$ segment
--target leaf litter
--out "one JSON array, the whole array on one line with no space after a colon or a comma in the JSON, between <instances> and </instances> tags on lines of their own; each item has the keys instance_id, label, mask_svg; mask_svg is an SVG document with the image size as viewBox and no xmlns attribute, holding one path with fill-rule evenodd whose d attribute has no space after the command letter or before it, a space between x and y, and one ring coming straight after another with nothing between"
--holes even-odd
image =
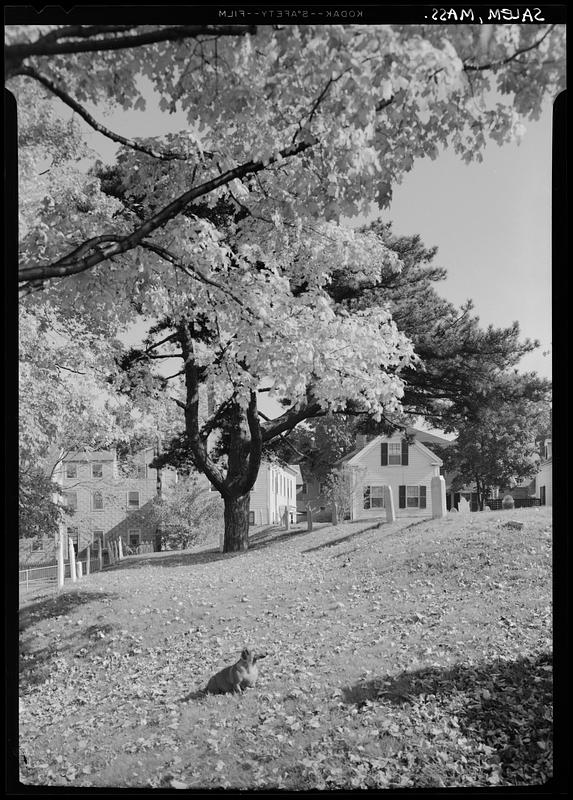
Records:
<instances>
[{"instance_id":1,"label":"leaf litter","mask_svg":"<svg viewBox=\"0 0 573 800\"><path fill-rule=\"evenodd\" d=\"M85 578L59 595L24 598L21 610L20 741L22 782L33 785L88 787L326 789L536 785L551 778L552 750L551 573L550 509L512 511L524 529L508 529L494 514L453 515L442 520L401 520L372 529L372 522L317 527L312 533L299 532L239 555L209 560L206 550L154 554L155 558L131 558L109 570ZM262 663L258 685L239 696L205 696L201 691L211 674L236 659L244 645L268 654Z\"/></svg>"}]
</instances>

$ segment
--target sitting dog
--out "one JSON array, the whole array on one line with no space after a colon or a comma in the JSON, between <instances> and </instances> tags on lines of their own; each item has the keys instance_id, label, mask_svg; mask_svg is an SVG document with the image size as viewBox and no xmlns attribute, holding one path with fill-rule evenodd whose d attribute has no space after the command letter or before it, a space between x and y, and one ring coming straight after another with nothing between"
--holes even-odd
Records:
<instances>
[{"instance_id":1,"label":"sitting dog","mask_svg":"<svg viewBox=\"0 0 573 800\"><path fill-rule=\"evenodd\" d=\"M211 677L208 682L206 688L206 692L214 694L225 693L241 693L245 688L254 686L258 676L258 669L256 662L267 655L266 653L254 656L247 647L242 652L239 660L234 664L224 668Z\"/></svg>"}]
</instances>

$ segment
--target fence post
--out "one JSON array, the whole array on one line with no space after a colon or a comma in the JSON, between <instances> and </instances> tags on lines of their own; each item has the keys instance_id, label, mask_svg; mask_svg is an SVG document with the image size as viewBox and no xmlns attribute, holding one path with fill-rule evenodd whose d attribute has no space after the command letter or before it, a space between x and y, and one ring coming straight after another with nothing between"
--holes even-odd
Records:
<instances>
[{"instance_id":1,"label":"fence post","mask_svg":"<svg viewBox=\"0 0 573 800\"><path fill-rule=\"evenodd\" d=\"M77 565L77 575L78 579L83 577L83 567L82 562L78 560Z\"/></svg>"},{"instance_id":2,"label":"fence post","mask_svg":"<svg viewBox=\"0 0 573 800\"><path fill-rule=\"evenodd\" d=\"M313 526L312 509L310 505L311 504L307 504L307 528L308 532L313 530Z\"/></svg>"},{"instance_id":3,"label":"fence post","mask_svg":"<svg viewBox=\"0 0 573 800\"><path fill-rule=\"evenodd\" d=\"M118 560L122 561L124 557L123 552L123 546L122 539L123 538L119 537L118 542Z\"/></svg>"},{"instance_id":4,"label":"fence post","mask_svg":"<svg viewBox=\"0 0 573 800\"><path fill-rule=\"evenodd\" d=\"M76 571L75 552L72 539L68 536L68 545L70 565L70 574L72 582L76 582L77 578Z\"/></svg>"},{"instance_id":5,"label":"fence post","mask_svg":"<svg viewBox=\"0 0 573 800\"><path fill-rule=\"evenodd\" d=\"M88 544L86 559L86 575L89 575L90 573L91 550L91 544L92 543Z\"/></svg>"},{"instance_id":6,"label":"fence post","mask_svg":"<svg viewBox=\"0 0 573 800\"><path fill-rule=\"evenodd\" d=\"M62 530L59 531L58 552L58 558L57 581L58 589L62 589L64 585L65 575L65 566L64 562L65 558L64 549L64 535Z\"/></svg>"},{"instance_id":7,"label":"fence post","mask_svg":"<svg viewBox=\"0 0 573 800\"><path fill-rule=\"evenodd\" d=\"M30 589L29 588L29 569L26 569L26 590Z\"/></svg>"}]
</instances>

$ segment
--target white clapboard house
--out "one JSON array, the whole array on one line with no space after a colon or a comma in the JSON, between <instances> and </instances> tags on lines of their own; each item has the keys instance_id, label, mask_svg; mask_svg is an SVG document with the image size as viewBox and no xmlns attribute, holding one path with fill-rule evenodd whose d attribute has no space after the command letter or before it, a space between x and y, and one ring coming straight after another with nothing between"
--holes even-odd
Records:
<instances>
[{"instance_id":1,"label":"white clapboard house","mask_svg":"<svg viewBox=\"0 0 573 800\"><path fill-rule=\"evenodd\" d=\"M414 428L408 428L408 437L398 431L388 436L376 436L368 441L361 440L358 446L339 461L336 466L349 476L350 494L350 517L354 520L385 516L384 486L389 486L392 490L396 516L431 516L431 478L439 475L443 462L427 445L434 443L445 447L451 443L447 440Z\"/></svg>"}]
</instances>

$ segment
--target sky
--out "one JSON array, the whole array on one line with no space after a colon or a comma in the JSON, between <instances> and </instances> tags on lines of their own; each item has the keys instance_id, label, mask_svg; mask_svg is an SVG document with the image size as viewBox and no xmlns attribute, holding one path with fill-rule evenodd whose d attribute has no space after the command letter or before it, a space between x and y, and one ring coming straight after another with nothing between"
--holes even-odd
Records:
<instances>
[{"instance_id":1,"label":"sky","mask_svg":"<svg viewBox=\"0 0 573 800\"><path fill-rule=\"evenodd\" d=\"M439 246L435 262L448 270L448 278L436 287L441 294L458 305L471 298L482 325L506 326L517 320L524 338L538 339L542 346L521 361L521 369L536 372L545 377L551 377L551 355L542 355L551 349L551 165L552 107L548 104L540 120L526 125L527 131L521 143L499 146L492 142L487 145L482 163L466 165L451 151L445 151L434 161L424 159L417 162L402 184L396 187L390 209L381 215L386 222L391 220L396 234L420 234L426 246Z\"/></svg>"}]
</instances>

